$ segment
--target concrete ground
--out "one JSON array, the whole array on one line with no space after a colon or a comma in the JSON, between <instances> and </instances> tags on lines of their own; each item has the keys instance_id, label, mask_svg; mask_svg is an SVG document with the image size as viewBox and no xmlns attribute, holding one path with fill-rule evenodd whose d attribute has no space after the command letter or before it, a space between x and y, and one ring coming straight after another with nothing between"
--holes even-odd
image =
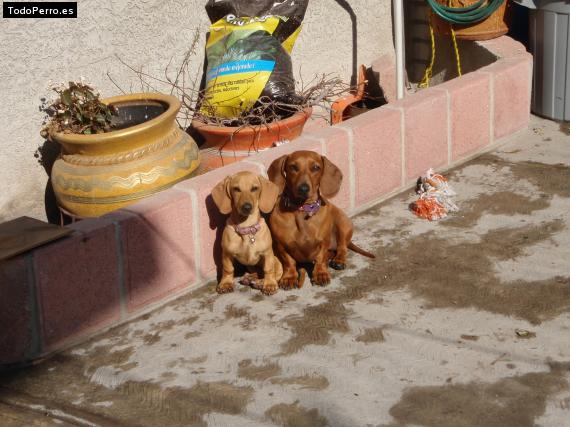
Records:
<instances>
[{"instance_id":1,"label":"concrete ground","mask_svg":"<svg viewBox=\"0 0 570 427\"><path fill-rule=\"evenodd\" d=\"M377 253L376 261L352 254L348 270L334 273L333 283L324 289L306 283L303 288L266 297L243 285L233 294L217 296L212 285L199 289L150 314L27 369L4 374L0 381L0 417L2 426L68 425L219 426L459 426L570 426L570 136L558 124L533 117L530 128L505 145L447 173L461 211L437 223L418 219L406 209L415 196L412 191L395 197L354 218L356 243Z\"/></svg>"}]
</instances>

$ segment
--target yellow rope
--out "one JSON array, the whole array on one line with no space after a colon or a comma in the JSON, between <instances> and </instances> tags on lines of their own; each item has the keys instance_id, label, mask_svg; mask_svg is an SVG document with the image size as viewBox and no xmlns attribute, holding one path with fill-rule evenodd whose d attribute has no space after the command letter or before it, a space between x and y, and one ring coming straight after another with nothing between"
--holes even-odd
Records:
<instances>
[{"instance_id":1,"label":"yellow rope","mask_svg":"<svg viewBox=\"0 0 570 427\"><path fill-rule=\"evenodd\" d=\"M462 73L461 64L459 52L455 31L452 24L450 22L450 26L453 44L456 58L458 76L462 76Z\"/></svg>"},{"instance_id":2,"label":"yellow rope","mask_svg":"<svg viewBox=\"0 0 570 427\"><path fill-rule=\"evenodd\" d=\"M433 69L435 61L436 54L436 50L434 32L432 24L432 14L430 13L429 21L429 25L431 45L431 57L429 66L425 69L424 75L419 85L420 88L428 88L430 81L432 77Z\"/></svg>"},{"instance_id":3,"label":"yellow rope","mask_svg":"<svg viewBox=\"0 0 570 427\"><path fill-rule=\"evenodd\" d=\"M431 46L431 53L430 64L427 66L422 79L418 86L421 88L428 88L433 74L433 69L435 61L436 55L436 49L434 32L432 22L433 13L430 13L429 22L429 26ZM460 55L456 37L455 31L452 24L450 22L450 27L452 39L455 55L458 75L461 76L462 74ZM451 0L447 3L451 6Z\"/></svg>"}]
</instances>

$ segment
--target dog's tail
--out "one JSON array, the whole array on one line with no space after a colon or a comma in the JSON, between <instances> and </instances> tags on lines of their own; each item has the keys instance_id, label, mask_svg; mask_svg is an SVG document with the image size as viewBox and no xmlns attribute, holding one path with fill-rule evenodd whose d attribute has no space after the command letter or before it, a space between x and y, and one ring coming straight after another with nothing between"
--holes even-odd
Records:
<instances>
[{"instance_id":1,"label":"dog's tail","mask_svg":"<svg viewBox=\"0 0 570 427\"><path fill-rule=\"evenodd\" d=\"M374 259L375 257L375 255L371 253L364 250L356 245L352 242L350 242L347 247L351 250L366 257Z\"/></svg>"}]
</instances>

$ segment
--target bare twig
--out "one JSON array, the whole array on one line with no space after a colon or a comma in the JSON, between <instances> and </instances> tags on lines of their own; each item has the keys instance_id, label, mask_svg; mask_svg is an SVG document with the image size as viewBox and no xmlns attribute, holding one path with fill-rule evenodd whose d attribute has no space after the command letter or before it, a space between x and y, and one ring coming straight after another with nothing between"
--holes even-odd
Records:
<instances>
[{"instance_id":1,"label":"bare twig","mask_svg":"<svg viewBox=\"0 0 570 427\"><path fill-rule=\"evenodd\" d=\"M253 128L256 132L272 122L288 117L309 107L318 106L322 107L325 111L330 112L332 103L337 99L350 91L350 87L339 78L329 74L318 75L307 83L300 77L300 87L297 92L286 99L277 100L264 96L259 99L251 106L241 106L234 117L227 118L216 115L219 108L225 106L220 104L212 104L209 97L202 91L198 90L199 80L199 73L191 73L191 62L195 58L201 32L199 28L195 31L190 47L183 55L180 65L174 70L174 56L170 59L163 73L163 77L156 77L143 71L142 67L137 69L117 56L118 61L136 75L142 88L157 90L156 85L164 87L181 102L181 109L176 120L181 128L186 129L192 120L197 120L205 124L236 127L234 134L248 128ZM108 73L109 79L124 93L121 89ZM324 118L329 119L328 115Z\"/></svg>"},{"instance_id":2,"label":"bare twig","mask_svg":"<svg viewBox=\"0 0 570 427\"><path fill-rule=\"evenodd\" d=\"M115 81L111 76L109 72L107 71L106 75L116 88L123 94L127 93L115 82Z\"/></svg>"}]
</instances>

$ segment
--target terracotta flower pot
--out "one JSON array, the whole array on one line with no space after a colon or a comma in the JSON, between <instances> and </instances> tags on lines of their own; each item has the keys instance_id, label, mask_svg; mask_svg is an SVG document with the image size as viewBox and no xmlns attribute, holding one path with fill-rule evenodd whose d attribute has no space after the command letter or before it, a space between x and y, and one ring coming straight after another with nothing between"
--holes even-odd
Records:
<instances>
[{"instance_id":1,"label":"terracotta flower pot","mask_svg":"<svg viewBox=\"0 0 570 427\"><path fill-rule=\"evenodd\" d=\"M204 138L205 142L200 148L202 155L202 161L204 169L210 169L241 160L250 155L270 148L280 141L289 141L298 137L301 133L306 122L312 113L312 108L308 107L302 111L296 113L285 119L265 125L236 127L227 127L208 124L196 119L192 121L192 127Z\"/></svg>"},{"instance_id":2,"label":"terracotta flower pot","mask_svg":"<svg viewBox=\"0 0 570 427\"><path fill-rule=\"evenodd\" d=\"M510 23L512 6L509 0L505 0L501 6L486 19L478 23L470 25L464 25L454 24L453 28L458 39L473 40L485 40L495 38L503 35L508 32ZM433 14L433 20L435 31L441 35L450 35L450 23ZM457 8L470 6L479 0L437 0L437 2L443 5Z\"/></svg>"},{"instance_id":3,"label":"terracotta flower pot","mask_svg":"<svg viewBox=\"0 0 570 427\"><path fill-rule=\"evenodd\" d=\"M167 188L188 177L199 164L199 152L195 141L178 127L175 119L181 104L175 97L157 93L140 93L107 98L102 102L116 106L124 128L106 133L90 135L55 133L51 137L62 146L62 156L54 164L51 176L52 184L59 206L71 214L81 217L95 217L125 206Z\"/></svg>"}]
</instances>

